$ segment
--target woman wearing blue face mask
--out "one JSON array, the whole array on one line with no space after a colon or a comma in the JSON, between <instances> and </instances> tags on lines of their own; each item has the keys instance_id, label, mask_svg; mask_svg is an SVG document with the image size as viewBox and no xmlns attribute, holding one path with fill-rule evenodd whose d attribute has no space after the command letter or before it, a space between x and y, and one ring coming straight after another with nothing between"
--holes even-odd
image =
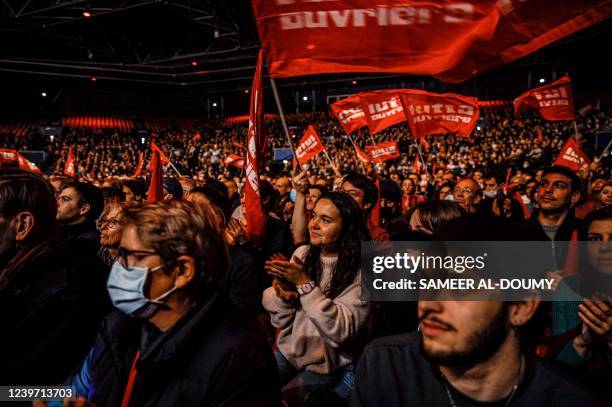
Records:
<instances>
[{"instance_id":1,"label":"woman wearing blue face mask","mask_svg":"<svg viewBox=\"0 0 612 407\"><path fill-rule=\"evenodd\" d=\"M158 406L181 405L219 405L231 401L232 405L279 405L278 375L274 358L255 321L237 312L219 293L218 287L227 267L227 250L213 211L180 200L125 209L125 224L117 257L107 283L108 292L117 310L105 318L94 346L77 374L69 382L80 396L99 407L137 405Z\"/></svg>"}]
</instances>

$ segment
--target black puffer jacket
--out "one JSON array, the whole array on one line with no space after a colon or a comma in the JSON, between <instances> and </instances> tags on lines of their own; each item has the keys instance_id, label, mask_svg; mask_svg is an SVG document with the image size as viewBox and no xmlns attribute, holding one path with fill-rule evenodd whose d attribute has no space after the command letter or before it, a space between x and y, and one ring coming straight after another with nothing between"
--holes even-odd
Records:
<instances>
[{"instance_id":1,"label":"black puffer jacket","mask_svg":"<svg viewBox=\"0 0 612 407\"><path fill-rule=\"evenodd\" d=\"M195 308L168 331L157 336L143 346L143 335L150 330L146 321L128 316L119 311L113 312L104 320L94 348L86 361L87 374L80 374L90 378L87 397L98 407L113 407L121 405L131 367L138 351L142 352L136 365L137 374L129 406L266 406L275 407L280 404L280 389L276 363L270 348L255 322L237 311L218 294L209 292L204 303Z\"/></svg>"},{"instance_id":2,"label":"black puffer jacket","mask_svg":"<svg viewBox=\"0 0 612 407\"><path fill-rule=\"evenodd\" d=\"M102 319L112 308L106 289L107 269L85 242L72 238L62 241L54 240L42 251L36 254L12 273L6 285L0 291L0 324L3 328L0 337L0 384L5 385L51 385L60 383L77 368L94 342L98 327Z\"/></svg>"}]
</instances>

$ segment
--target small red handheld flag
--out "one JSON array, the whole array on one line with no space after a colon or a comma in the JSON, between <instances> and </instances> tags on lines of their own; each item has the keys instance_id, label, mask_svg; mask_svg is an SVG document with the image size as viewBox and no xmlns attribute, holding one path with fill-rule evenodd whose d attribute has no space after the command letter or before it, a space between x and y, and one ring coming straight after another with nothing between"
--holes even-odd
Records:
<instances>
[{"instance_id":1,"label":"small red handheld flag","mask_svg":"<svg viewBox=\"0 0 612 407\"><path fill-rule=\"evenodd\" d=\"M519 96L514 102L515 115L517 116L529 107L536 108L543 119L552 121L559 120L575 120L573 100L570 79L567 75L552 83L530 90Z\"/></svg>"},{"instance_id":2,"label":"small red handheld flag","mask_svg":"<svg viewBox=\"0 0 612 407\"><path fill-rule=\"evenodd\" d=\"M68 176L73 178L76 174L76 165L72 146L70 146L69 149L68 154L63 173Z\"/></svg>"},{"instance_id":3,"label":"small red handheld flag","mask_svg":"<svg viewBox=\"0 0 612 407\"><path fill-rule=\"evenodd\" d=\"M302 137L299 144L296 148L296 157L300 165L304 165L312 158L319 154L325 150L317 133L312 125L309 126Z\"/></svg>"}]
</instances>

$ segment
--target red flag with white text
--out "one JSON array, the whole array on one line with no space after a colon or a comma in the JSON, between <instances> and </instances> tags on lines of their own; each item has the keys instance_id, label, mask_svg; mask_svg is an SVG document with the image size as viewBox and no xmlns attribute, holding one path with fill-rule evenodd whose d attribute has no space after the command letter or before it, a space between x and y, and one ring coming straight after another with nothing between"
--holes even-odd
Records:
<instances>
[{"instance_id":1,"label":"red flag with white text","mask_svg":"<svg viewBox=\"0 0 612 407\"><path fill-rule=\"evenodd\" d=\"M549 0L466 0L462 1L376 0L312 1L298 0L252 0L252 7L260 38L266 53L267 64L270 75L277 78L294 76L351 72L380 72L423 75L432 75L444 81L460 82L491 68L512 62L553 42L606 19L612 14L610 0L568 0L551 5Z\"/></svg>"},{"instance_id":2,"label":"red flag with white text","mask_svg":"<svg viewBox=\"0 0 612 407\"><path fill-rule=\"evenodd\" d=\"M359 94L360 99L363 111L364 111L370 134L375 134L387 128L402 122L406 120L398 91L399 90L386 90L384 91L364 92Z\"/></svg>"},{"instance_id":3,"label":"red flag with white text","mask_svg":"<svg viewBox=\"0 0 612 407\"><path fill-rule=\"evenodd\" d=\"M431 134L453 133L468 138L476 125L480 115L480 110L477 98L469 97L450 93L440 94L418 90L405 90L400 93L402 103L413 137L419 139Z\"/></svg>"},{"instance_id":4,"label":"red flag with white text","mask_svg":"<svg viewBox=\"0 0 612 407\"><path fill-rule=\"evenodd\" d=\"M64 168L63 173L68 176L73 178L76 174L76 164L72 146L70 146L69 149L68 154Z\"/></svg>"},{"instance_id":5,"label":"red flag with white text","mask_svg":"<svg viewBox=\"0 0 612 407\"><path fill-rule=\"evenodd\" d=\"M573 137L570 137L564 145L556 159L554 164L566 167L574 171L578 171L584 164L590 164L591 162L588 157L581 149L578 145Z\"/></svg>"},{"instance_id":6,"label":"red flag with white text","mask_svg":"<svg viewBox=\"0 0 612 407\"><path fill-rule=\"evenodd\" d=\"M365 117L365 114L362 108L360 97L356 95L338 101L330 105L330 108L332 112L340 122L346 133L350 135L353 132L367 126L368 123Z\"/></svg>"},{"instance_id":7,"label":"red flag with white text","mask_svg":"<svg viewBox=\"0 0 612 407\"><path fill-rule=\"evenodd\" d=\"M559 120L575 120L574 108L570 78L566 75L560 79L550 84L530 90L519 96L514 102L515 115L517 116L529 107L536 108L543 119L552 121Z\"/></svg>"},{"instance_id":8,"label":"red flag with white text","mask_svg":"<svg viewBox=\"0 0 612 407\"><path fill-rule=\"evenodd\" d=\"M234 153L230 153L224 160L223 162L226 167L229 166L233 166L237 168L242 169L244 166L244 162L245 160L243 156L238 155Z\"/></svg>"},{"instance_id":9,"label":"red flag with white text","mask_svg":"<svg viewBox=\"0 0 612 407\"><path fill-rule=\"evenodd\" d=\"M319 154L325 150L323 145L320 139L313 126L309 125L296 148L296 157L300 165L306 164L309 160Z\"/></svg>"},{"instance_id":10,"label":"red flag with white text","mask_svg":"<svg viewBox=\"0 0 612 407\"><path fill-rule=\"evenodd\" d=\"M398 145L396 141L388 141L379 143L373 146L365 146L372 161L376 162L380 162L385 161L396 158L400 157L399 149Z\"/></svg>"},{"instance_id":11,"label":"red flag with white text","mask_svg":"<svg viewBox=\"0 0 612 407\"><path fill-rule=\"evenodd\" d=\"M31 162L15 150L9 149L0 149L0 161L8 163L12 165L15 164L21 169L40 174L41 172L39 168L35 164Z\"/></svg>"},{"instance_id":12,"label":"red flag with white text","mask_svg":"<svg viewBox=\"0 0 612 407\"><path fill-rule=\"evenodd\" d=\"M247 136L247 147L245 177L246 175L245 190L245 203L246 233L248 238L255 243L260 243L265 231L265 222L266 218L264 213L260 191L260 185L259 164L262 163L261 156L267 142L263 132L263 55L262 51L260 50L257 64L253 80L252 89L250 99L250 109L249 124Z\"/></svg>"}]
</instances>

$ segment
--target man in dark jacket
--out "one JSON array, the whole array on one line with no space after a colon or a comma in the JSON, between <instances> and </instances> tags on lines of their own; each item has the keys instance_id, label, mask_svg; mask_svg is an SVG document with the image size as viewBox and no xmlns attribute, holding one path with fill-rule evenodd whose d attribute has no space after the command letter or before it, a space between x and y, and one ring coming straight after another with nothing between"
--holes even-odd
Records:
<instances>
[{"instance_id":1,"label":"man in dark jacket","mask_svg":"<svg viewBox=\"0 0 612 407\"><path fill-rule=\"evenodd\" d=\"M352 407L449 406L553 406L604 405L574 377L531 354L544 328L541 320L540 299L536 292L527 292L515 301L497 301L488 290L474 291L475 297L464 290L453 300L418 301L419 331L376 340L366 348L358 364L352 402ZM463 239L477 241L511 239L515 232L513 227L500 220L495 224L479 216L459 220L446 226L439 237L449 241ZM483 270L489 274L491 268Z\"/></svg>"},{"instance_id":2,"label":"man in dark jacket","mask_svg":"<svg viewBox=\"0 0 612 407\"><path fill-rule=\"evenodd\" d=\"M89 253L82 242L75 239L62 240L57 232L55 194L53 188L39 176L19 170L11 170L0 173L0 324L3 330L0 339L0 385L57 385L76 369L93 344L98 326L104 315L111 310L105 287L106 275L104 265L96 258L95 253Z\"/></svg>"},{"instance_id":3,"label":"man in dark jacket","mask_svg":"<svg viewBox=\"0 0 612 407\"><path fill-rule=\"evenodd\" d=\"M581 239L583 231L582 221L575 217L573 207L580 200L580 181L576 174L564 167L554 166L544 170L537 192L537 201L539 209L534 211L531 217L526 223L526 228L532 240L551 241L551 270L563 269L567 249L566 244L559 244L559 242L566 242L572 239L572 235L577 234L577 238Z\"/></svg>"},{"instance_id":4,"label":"man in dark jacket","mask_svg":"<svg viewBox=\"0 0 612 407\"><path fill-rule=\"evenodd\" d=\"M57 201L57 219L61 226L61 230L67 238L75 238L89 246L94 253L98 253L100 246L100 234L96 227L96 221L104 209L104 197L102 191L93 185L87 183L75 182L68 182L63 185Z\"/></svg>"},{"instance_id":5,"label":"man in dark jacket","mask_svg":"<svg viewBox=\"0 0 612 407\"><path fill-rule=\"evenodd\" d=\"M118 309L104 320L96 343L72 382L80 396L84 396L97 407L126 405L135 406L278 406L280 402L279 380L273 355L255 321L238 312L223 297L217 288L228 266L227 250L213 212L187 202L172 201L127 209L124 214L125 226L119 251L120 255L111 272L107 286L112 302Z\"/></svg>"}]
</instances>

